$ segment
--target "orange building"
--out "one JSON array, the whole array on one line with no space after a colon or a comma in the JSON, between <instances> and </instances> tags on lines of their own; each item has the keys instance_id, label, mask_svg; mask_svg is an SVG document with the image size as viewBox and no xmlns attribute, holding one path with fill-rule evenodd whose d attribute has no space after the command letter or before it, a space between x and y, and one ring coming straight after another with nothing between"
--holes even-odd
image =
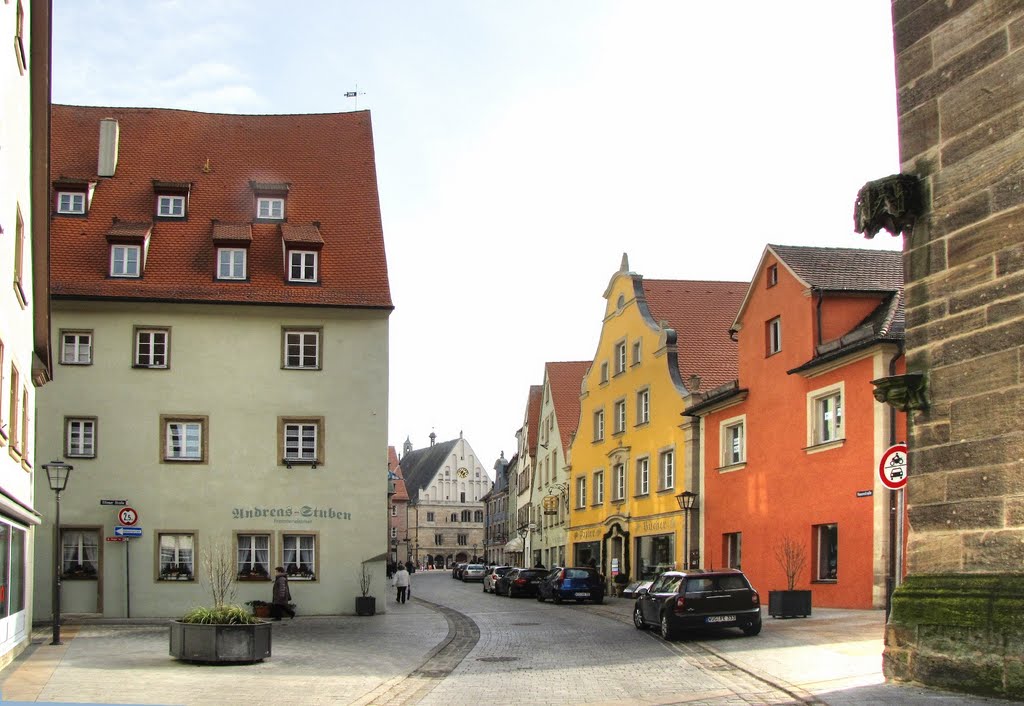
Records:
<instances>
[{"instance_id":1,"label":"orange building","mask_svg":"<svg viewBox=\"0 0 1024 706\"><path fill-rule=\"evenodd\" d=\"M729 565L742 568L761 592L788 588L785 562L778 557L787 545L805 558L793 566L796 589L811 589L813 606L867 608L885 605L886 581L894 566L891 508L896 496L882 485L877 471L880 458L892 443L906 439L905 415L875 400L871 381L904 372L902 270L899 252L767 245L732 328L739 345L739 379L703 394L684 414L701 418L701 524L705 567Z\"/></svg>"}]
</instances>

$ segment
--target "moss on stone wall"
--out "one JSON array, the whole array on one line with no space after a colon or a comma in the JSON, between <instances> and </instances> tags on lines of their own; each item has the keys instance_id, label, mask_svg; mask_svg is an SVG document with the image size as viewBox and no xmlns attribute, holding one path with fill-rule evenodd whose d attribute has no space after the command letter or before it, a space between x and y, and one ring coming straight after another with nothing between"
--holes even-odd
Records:
<instances>
[{"instance_id":1,"label":"moss on stone wall","mask_svg":"<svg viewBox=\"0 0 1024 706\"><path fill-rule=\"evenodd\" d=\"M1024 613L1024 574L972 575L968 574L910 575L894 593L889 624L887 628L884 670L887 678L915 681L967 692L1010 698L1024 697L1024 626L1020 618Z\"/></svg>"}]
</instances>

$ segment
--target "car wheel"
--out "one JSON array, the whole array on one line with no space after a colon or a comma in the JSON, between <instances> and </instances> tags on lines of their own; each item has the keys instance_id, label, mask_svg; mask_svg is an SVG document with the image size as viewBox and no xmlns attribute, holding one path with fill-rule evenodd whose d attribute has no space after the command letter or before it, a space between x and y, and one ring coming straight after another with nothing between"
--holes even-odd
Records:
<instances>
[{"instance_id":1,"label":"car wheel","mask_svg":"<svg viewBox=\"0 0 1024 706\"><path fill-rule=\"evenodd\" d=\"M643 630L647 627L643 619L642 612L639 606L635 606L633 613L633 622L635 627L639 630Z\"/></svg>"},{"instance_id":2,"label":"car wheel","mask_svg":"<svg viewBox=\"0 0 1024 706\"><path fill-rule=\"evenodd\" d=\"M593 598L593 603L596 604L602 604L603 602L603 595L599 594Z\"/></svg>"},{"instance_id":3,"label":"car wheel","mask_svg":"<svg viewBox=\"0 0 1024 706\"><path fill-rule=\"evenodd\" d=\"M672 641L675 637L675 632L671 625L667 614L663 614L660 623L660 633L662 638L667 641Z\"/></svg>"},{"instance_id":4,"label":"car wheel","mask_svg":"<svg viewBox=\"0 0 1024 706\"><path fill-rule=\"evenodd\" d=\"M553 595L553 600L555 604L562 604L563 600L561 595L559 593L555 592Z\"/></svg>"},{"instance_id":5,"label":"car wheel","mask_svg":"<svg viewBox=\"0 0 1024 706\"><path fill-rule=\"evenodd\" d=\"M537 601L542 603L545 602L545 597L539 593L538 593L536 597Z\"/></svg>"},{"instance_id":6,"label":"car wheel","mask_svg":"<svg viewBox=\"0 0 1024 706\"><path fill-rule=\"evenodd\" d=\"M742 628L745 635L750 636L754 636L758 635L761 631L762 625L761 620L751 625Z\"/></svg>"}]
</instances>

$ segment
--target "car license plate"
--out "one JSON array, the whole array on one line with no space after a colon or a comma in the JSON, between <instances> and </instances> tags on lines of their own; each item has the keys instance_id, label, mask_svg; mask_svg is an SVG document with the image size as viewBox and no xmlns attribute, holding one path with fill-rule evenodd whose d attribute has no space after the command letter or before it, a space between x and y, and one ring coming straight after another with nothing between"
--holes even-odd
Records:
<instances>
[{"instance_id":1,"label":"car license plate","mask_svg":"<svg viewBox=\"0 0 1024 706\"><path fill-rule=\"evenodd\" d=\"M736 616L732 615L722 615L720 616L710 616L706 618L706 623L712 623L733 622L736 620Z\"/></svg>"},{"instance_id":2,"label":"car license plate","mask_svg":"<svg viewBox=\"0 0 1024 706\"><path fill-rule=\"evenodd\" d=\"M575 592L574 595L576 597L590 597L590 593L588 592Z\"/></svg>"}]
</instances>

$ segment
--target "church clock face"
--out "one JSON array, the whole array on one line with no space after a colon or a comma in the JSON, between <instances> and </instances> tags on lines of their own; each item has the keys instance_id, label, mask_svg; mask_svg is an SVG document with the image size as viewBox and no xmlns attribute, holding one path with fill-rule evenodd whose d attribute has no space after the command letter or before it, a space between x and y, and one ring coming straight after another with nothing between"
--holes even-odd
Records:
<instances>
[{"instance_id":1,"label":"church clock face","mask_svg":"<svg viewBox=\"0 0 1024 706\"><path fill-rule=\"evenodd\" d=\"M467 478L469 474L468 469L467 469L463 467L458 469L457 474L459 478Z\"/></svg>"}]
</instances>

